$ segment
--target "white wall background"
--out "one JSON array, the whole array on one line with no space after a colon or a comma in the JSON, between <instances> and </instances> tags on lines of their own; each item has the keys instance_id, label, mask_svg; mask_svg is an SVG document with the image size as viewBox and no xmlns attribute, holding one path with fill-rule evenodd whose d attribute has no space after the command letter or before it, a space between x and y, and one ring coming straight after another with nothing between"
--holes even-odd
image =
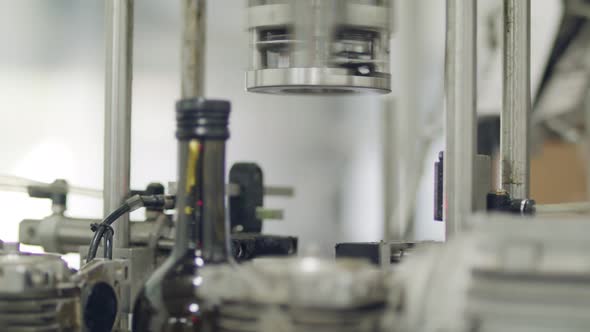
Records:
<instances>
[{"instance_id":1,"label":"white wall background","mask_svg":"<svg viewBox=\"0 0 590 332\"><path fill-rule=\"evenodd\" d=\"M267 183L294 185L297 197L289 200L268 199L268 206L286 208L286 221L266 223L268 233L296 235L301 238L301 249L316 244L324 255L331 255L336 241L374 241L382 238L382 222L380 125L382 97L323 98L319 97L282 97L248 94L243 89L243 71L247 66L247 41L245 37L244 0L216 0L209 2L206 86L207 97L231 99L233 106L231 125L232 136L228 149L228 161L256 161L264 168ZM64 178L74 184L98 188L102 187L104 26L103 1L55 0L0 0L0 174L12 174L43 181ZM132 148L132 187L141 188L151 181L169 182L176 179L176 145L174 137L174 103L179 95L179 71L180 1L136 0ZM2 212L0 240L17 241L19 221L25 218L41 218L50 213L49 203L29 198L24 194L0 192ZM69 202L69 215L85 217L99 217L102 209L100 200L72 196Z\"/></svg>"},{"instance_id":2,"label":"white wall background","mask_svg":"<svg viewBox=\"0 0 590 332\"><path fill-rule=\"evenodd\" d=\"M248 54L243 0L209 0L206 87L207 97L231 99L233 107L228 161L255 161L262 165L268 183L294 185L297 197L289 200L267 199L268 206L286 208L286 221L266 223L267 233L299 235L302 247L319 246L323 255L331 255L336 241L376 241L383 237L383 219L396 224L401 214L384 215L384 207L401 199L416 216L413 232L415 239L440 240L444 239L444 224L432 220L432 166L437 154L445 146L441 139L427 148L421 170L419 137L430 134L442 124L445 21L444 0L397 0L392 68L396 113L402 121L397 122L395 150L404 146L404 152L395 159L402 169L391 197L383 198L384 182L382 160L383 97L352 97L334 98L255 95L246 93L243 87L243 72L247 65ZM12 174L44 181L65 178L73 184L98 188L102 187L104 64L103 1L51 0L0 0L0 174ZM152 181L168 182L176 179L176 143L174 137L174 103L179 96L180 42L180 1L136 0L132 149L132 186L139 189ZM481 0L479 8L480 111L498 112L500 90L498 53L486 49L485 43L493 26L489 16L498 10L499 0ZM533 70L538 81L563 9L559 0L532 2ZM49 203L28 198L25 194L0 192L1 222L0 240L17 241L18 222L24 218L42 218L50 212ZM82 217L100 217L101 200L71 196L68 213ZM419 174L425 174L419 183L418 198L413 206L408 199L408 187Z\"/></svg>"}]
</instances>

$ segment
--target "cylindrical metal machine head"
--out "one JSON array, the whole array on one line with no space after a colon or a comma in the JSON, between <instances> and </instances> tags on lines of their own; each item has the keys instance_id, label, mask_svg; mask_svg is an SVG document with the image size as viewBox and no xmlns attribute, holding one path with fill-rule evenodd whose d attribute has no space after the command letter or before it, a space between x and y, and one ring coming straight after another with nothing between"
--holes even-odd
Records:
<instances>
[{"instance_id":1,"label":"cylindrical metal machine head","mask_svg":"<svg viewBox=\"0 0 590 332\"><path fill-rule=\"evenodd\" d=\"M248 91L277 94L332 94L375 93L382 94L390 92L390 62L389 58L391 22L390 0L249 0L248 11L248 28L250 39L250 68L246 75L246 87Z\"/></svg>"}]
</instances>

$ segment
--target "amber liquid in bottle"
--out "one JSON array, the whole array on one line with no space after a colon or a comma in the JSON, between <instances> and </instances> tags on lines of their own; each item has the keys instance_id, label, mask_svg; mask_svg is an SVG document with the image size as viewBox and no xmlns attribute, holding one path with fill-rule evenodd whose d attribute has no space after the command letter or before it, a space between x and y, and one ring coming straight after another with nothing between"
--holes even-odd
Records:
<instances>
[{"instance_id":1,"label":"amber liquid in bottle","mask_svg":"<svg viewBox=\"0 0 590 332\"><path fill-rule=\"evenodd\" d=\"M132 326L134 332L216 332L217 310L199 295L201 287L207 287L200 275L204 265L226 263L228 259L229 246L227 228L225 217L225 142L228 137L227 122L230 107L228 102L199 99L181 100L177 105L177 118L178 124L177 137L179 141L179 176L177 188L177 216L175 246L170 257L164 262L148 280L139 294L135 303Z\"/></svg>"}]
</instances>

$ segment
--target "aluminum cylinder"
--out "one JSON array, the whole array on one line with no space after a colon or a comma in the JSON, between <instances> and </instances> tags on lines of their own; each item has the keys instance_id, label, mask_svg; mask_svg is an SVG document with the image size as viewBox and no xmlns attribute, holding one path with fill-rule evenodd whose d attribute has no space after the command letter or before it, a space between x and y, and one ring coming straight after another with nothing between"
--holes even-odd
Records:
<instances>
[{"instance_id":1,"label":"aluminum cylinder","mask_svg":"<svg viewBox=\"0 0 590 332\"><path fill-rule=\"evenodd\" d=\"M247 9L250 44L250 67L246 74L246 87L248 91L276 94L332 94L375 93L382 94L391 92L390 56L391 13L390 0L250 0Z\"/></svg>"},{"instance_id":2,"label":"aluminum cylinder","mask_svg":"<svg viewBox=\"0 0 590 332\"><path fill-rule=\"evenodd\" d=\"M72 273L64 262L57 255L45 254L28 254L16 252L0 253L0 331L25 332L45 332L80 331L81 325L80 299L78 287L70 280Z\"/></svg>"}]
</instances>

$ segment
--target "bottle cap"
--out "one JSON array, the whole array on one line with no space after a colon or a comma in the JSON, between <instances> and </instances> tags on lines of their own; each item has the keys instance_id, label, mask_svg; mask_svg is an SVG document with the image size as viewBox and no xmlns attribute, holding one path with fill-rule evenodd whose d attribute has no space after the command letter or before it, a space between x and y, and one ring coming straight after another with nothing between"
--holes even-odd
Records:
<instances>
[{"instance_id":1,"label":"bottle cap","mask_svg":"<svg viewBox=\"0 0 590 332\"><path fill-rule=\"evenodd\" d=\"M210 100L203 98L193 98L189 99L183 99L177 102L176 107L176 114L177 126L176 137L181 140L196 139L225 139L229 138L229 130L228 128L231 105L230 101L220 100Z\"/></svg>"}]
</instances>

